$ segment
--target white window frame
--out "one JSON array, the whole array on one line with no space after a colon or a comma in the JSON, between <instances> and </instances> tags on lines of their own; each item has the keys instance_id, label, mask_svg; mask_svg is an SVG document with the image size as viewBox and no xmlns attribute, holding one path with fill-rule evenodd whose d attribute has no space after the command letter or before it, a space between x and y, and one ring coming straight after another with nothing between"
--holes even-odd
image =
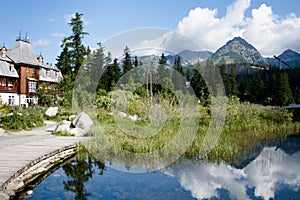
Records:
<instances>
[{"instance_id":1,"label":"white window frame","mask_svg":"<svg viewBox=\"0 0 300 200\"><path fill-rule=\"evenodd\" d=\"M9 96L8 100L8 104L11 106L15 105L15 100L14 96Z\"/></svg>"},{"instance_id":2,"label":"white window frame","mask_svg":"<svg viewBox=\"0 0 300 200\"><path fill-rule=\"evenodd\" d=\"M37 88L37 82L35 81L29 81L28 84L28 91L31 93L35 93Z\"/></svg>"}]
</instances>

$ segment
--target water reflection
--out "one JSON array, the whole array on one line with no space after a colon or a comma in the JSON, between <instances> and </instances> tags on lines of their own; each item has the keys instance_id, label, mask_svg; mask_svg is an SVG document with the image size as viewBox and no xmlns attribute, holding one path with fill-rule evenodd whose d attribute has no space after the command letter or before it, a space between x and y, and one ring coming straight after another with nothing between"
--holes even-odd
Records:
<instances>
[{"instance_id":1,"label":"water reflection","mask_svg":"<svg viewBox=\"0 0 300 200\"><path fill-rule=\"evenodd\" d=\"M241 169L238 169L223 163L217 165L210 163L202 163L189 161L181 163L167 169L167 174L171 174L175 176L182 186L182 187L191 192L192 196L199 199L206 198L220 198L220 190L226 191L231 199L248 199L259 198L268 199L272 198L281 199L277 197L283 192L297 192L295 199L300 197L300 175L299 171L300 167L300 150L291 154L286 153L283 149L276 147L265 147L256 159L252 161Z\"/></svg>"},{"instance_id":2,"label":"water reflection","mask_svg":"<svg viewBox=\"0 0 300 200\"><path fill-rule=\"evenodd\" d=\"M52 174L33 190L35 194L25 199L78 199L82 200L89 199L300 199L300 138L289 138L288 140L267 145L256 153L250 155L259 155L255 158L252 157L236 163L244 163L245 165L234 166L223 163L217 164L195 160L181 160L168 167L163 170L149 173L141 173L137 174L114 170L110 165L119 164L130 170L137 166L127 163L104 163L95 160L85 154L78 154L75 160L64 165L63 168Z\"/></svg>"},{"instance_id":3,"label":"water reflection","mask_svg":"<svg viewBox=\"0 0 300 200\"><path fill-rule=\"evenodd\" d=\"M68 179L63 181L64 189L73 193L74 193L75 197L76 200L86 200L87 198L91 193L87 192L85 185L89 180L93 178L94 170L96 166L99 170L99 175L103 175L103 170L104 172L105 167L104 163L97 161L94 160L90 157L84 152L83 152L76 154L76 161L70 162L65 164L62 168L63 169L65 174L67 175Z\"/></svg>"}]
</instances>

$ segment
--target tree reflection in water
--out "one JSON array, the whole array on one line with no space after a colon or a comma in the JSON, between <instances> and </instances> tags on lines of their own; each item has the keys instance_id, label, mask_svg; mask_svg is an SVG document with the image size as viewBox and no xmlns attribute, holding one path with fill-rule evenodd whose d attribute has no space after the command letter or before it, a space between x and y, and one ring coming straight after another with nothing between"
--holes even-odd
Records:
<instances>
[{"instance_id":1,"label":"tree reflection in water","mask_svg":"<svg viewBox=\"0 0 300 200\"><path fill-rule=\"evenodd\" d=\"M86 152L78 152L76 155L76 159L75 159L71 162L68 163L63 166L63 169L69 180L65 181L63 181L64 189L71 192L75 194L75 198L73 199L80 200L86 200L90 193L86 190L85 185L93 176L94 172L95 173L94 169L97 168L99 169L99 175L103 175L103 173L105 169L105 165L103 162L97 161L89 156Z\"/></svg>"}]
</instances>

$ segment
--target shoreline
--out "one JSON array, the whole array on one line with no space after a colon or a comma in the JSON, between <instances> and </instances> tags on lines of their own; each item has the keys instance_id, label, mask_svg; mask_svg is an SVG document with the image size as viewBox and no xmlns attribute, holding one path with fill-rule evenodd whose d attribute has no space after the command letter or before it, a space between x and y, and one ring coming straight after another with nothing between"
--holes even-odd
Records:
<instances>
[{"instance_id":1,"label":"shoreline","mask_svg":"<svg viewBox=\"0 0 300 200\"><path fill-rule=\"evenodd\" d=\"M30 130L12 131L8 131L0 130L0 149L2 153L0 156L0 199L8 200L13 198L15 194L21 192L29 185L33 183L53 169L56 166L61 164L76 154L76 147L79 142L88 139L88 137L65 137L52 135L52 131L57 127L57 122L51 121L46 121L44 126L34 128Z\"/></svg>"}]
</instances>

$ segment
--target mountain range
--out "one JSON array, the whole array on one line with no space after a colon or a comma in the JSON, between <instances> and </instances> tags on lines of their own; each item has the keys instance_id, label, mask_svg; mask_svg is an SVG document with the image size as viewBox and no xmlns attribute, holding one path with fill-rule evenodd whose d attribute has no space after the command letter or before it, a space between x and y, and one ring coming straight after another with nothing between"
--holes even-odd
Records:
<instances>
[{"instance_id":1,"label":"mountain range","mask_svg":"<svg viewBox=\"0 0 300 200\"><path fill-rule=\"evenodd\" d=\"M166 57L169 63L172 64L177 56L180 56L183 65L194 64L199 61L201 62L211 59L214 63L218 65L225 64L240 64L247 63L253 65L262 65L275 66L283 68L292 67L300 67L300 54L290 49L285 50L282 54L270 58L270 57L264 58L260 53L255 47L250 44L244 39L240 37L235 37L217 50L215 53L208 51L195 51L185 50L180 52L175 55L167 55Z\"/></svg>"}]
</instances>

